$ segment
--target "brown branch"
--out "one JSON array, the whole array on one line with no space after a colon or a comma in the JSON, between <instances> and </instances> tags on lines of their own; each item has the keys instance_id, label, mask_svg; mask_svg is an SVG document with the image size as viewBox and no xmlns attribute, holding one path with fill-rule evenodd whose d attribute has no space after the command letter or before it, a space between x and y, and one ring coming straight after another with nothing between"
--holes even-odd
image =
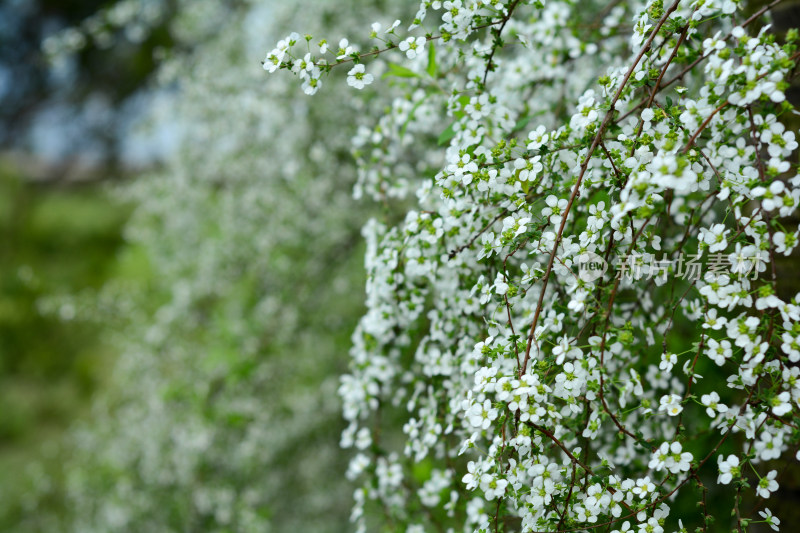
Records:
<instances>
[{"instance_id":1,"label":"brown branch","mask_svg":"<svg viewBox=\"0 0 800 533\"><path fill-rule=\"evenodd\" d=\"M594 477L594 474L589 466L585 464L579 459L572 454L569 450L554 434L543 427L531 422L526 422L527 425L533 429L545 435L565 453L575 465L579 466ZM606 487L607 491L613 495L618 491L612 487ZM619 502L629 511L633 510L623 501Z\"/></svg>"},{"instance_id":2,"label":"brown branch","mask_svg":"<svg viewBox=\"0 0 800 533\"><path fill-rule=\"evenodd\" d=\"M482 87L485 87L488 74L493 68L492 60L499 46L500 37L504 28L510 19L520 0L515 0L508 6L508 12L502 20L500 26L497 30L491 30L497 32L496 34L497 42L493 44L491 51L487 59L486 67L484 73L481 84Z\"/></svg>"},{"instance_id":3,"label":"brown branch","mask_svg":"<svg viewBox=\"0 0 800 533\"><path fill-rule=\"evenodd\" d=\"M497 216L491 220L476 234L465 244L453 250L448 253L448 257L452 259L461 252L466 249L470 248L474 243L483 233L504 216L508 213L508 209L503 209Z\"/></svg>"},{"instance_id":4,"label":"brown branch","mask_svg":"<svg viewBox=\"0 0 800 533\"><path fill-rule=\"evenodd\" d=\"M520 376L525 374L530 356L530 352L534 341L536 326L543 307L544 298L557 251L560 243L569 213L579 193L581 183L586 172L593 153L599 144L605 129L610 123L615 110L615 105L621 96L636 67L651 45L656 36L667 19L678 7L680 0L676 1L667 9L653 30L632 64L621 83L609 106L608 111L598 130L582 164L579 174L565 210L562 215L562 219L548 263L536 309L529 333L524 361L519 371Z\"/></svg>"}]
</instances>

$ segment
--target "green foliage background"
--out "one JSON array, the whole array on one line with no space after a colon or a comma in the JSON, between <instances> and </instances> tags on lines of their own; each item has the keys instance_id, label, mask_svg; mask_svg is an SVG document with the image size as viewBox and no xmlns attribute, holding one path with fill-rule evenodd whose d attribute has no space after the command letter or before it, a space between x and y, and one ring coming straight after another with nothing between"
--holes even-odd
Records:
<instances>
[{"instance_id":1,"label":"green foliage background","mask_svg":"<svg viewBox=\"0 0 800 533\"><path fill-rule=\"evenodd\" d=\"M111 277L135 276L147 270L126 264L121 229L131 209L113 200L97 183L59 186L33 183L7 163L0 170L0 341L0 472L0 530L13 531L21 512L21 496L31 488L29 474L45 453L53 453L70 422L86 412L91 395L105 379L115 354L96 325L77 316L77 310L68 301L60 305L48 298L97 290Z\"/></svg>"}]
</instances>

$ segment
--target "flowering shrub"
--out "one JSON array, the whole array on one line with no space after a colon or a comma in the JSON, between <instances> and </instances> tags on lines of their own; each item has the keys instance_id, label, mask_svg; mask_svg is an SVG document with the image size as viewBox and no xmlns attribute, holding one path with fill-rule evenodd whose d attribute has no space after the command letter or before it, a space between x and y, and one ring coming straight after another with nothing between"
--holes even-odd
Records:
<instances>
[{"instance_id":1,"label":"flowering shrub","mask_svg":"<svg viewBox=\"0 0 800 533\"><path fill-rule=\"evenodd\" d=\"M393 531L708 531L760 522L777 530L780 520L766 507L779 485L773 461L794 461L800 441L798 406L800 399L800 310L797 296L785 293L775 261L795 250L798 234L790 220L800 202L800 177L792 160L798 141L781 120L796 112L784 96L798 54L796 30L780 45L761 18L777 1L747 17L736 0L593 2L558 0L425 0L411 25L374 23L363 48L345 39L336 44L294 33L279 42L263 61L267 71L289 70L300 78L304 93L317 94L339 65L348 72L347 84L367 93L352 148L359 167L355 197L369 197L389 207L385 219L366 222L367 309L353 337L350 367L339 388L348 425L340 444L355 450L347 475L360 483L351 517L361 531L386 527ZM689 512L674 512L681 499L701 503ZM709 493L726 513L713 516Z\"/></svg>"}]
</instances>

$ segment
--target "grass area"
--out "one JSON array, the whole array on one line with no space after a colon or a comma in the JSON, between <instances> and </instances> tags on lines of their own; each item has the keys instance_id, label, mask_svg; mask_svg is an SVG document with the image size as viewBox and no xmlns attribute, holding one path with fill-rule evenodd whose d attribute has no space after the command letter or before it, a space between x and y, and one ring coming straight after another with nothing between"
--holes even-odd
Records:
<instances>
[{"instance_id":1,"label":"grass area","mask_svg":"<svg viewBox=\"0 0 800 533\"><path fill-rule=\"evenodd\" d=\"M125 250L121 229L131 210L113 201L99 184L59 185L29 183L11 169L0 167L0 473L0 527L14 521L10 514L20 513L19 502L14 501L24 490L25 481L33 464L47 456L48 449L53 449L71 422L88 407L91 394L99 386L113 359L112 350L103 341L97 326L81 318L80 307L70 301L76 295L78 301L91 299L91 293L120 271L120 257Z\"/></svg>"}]
</instances>

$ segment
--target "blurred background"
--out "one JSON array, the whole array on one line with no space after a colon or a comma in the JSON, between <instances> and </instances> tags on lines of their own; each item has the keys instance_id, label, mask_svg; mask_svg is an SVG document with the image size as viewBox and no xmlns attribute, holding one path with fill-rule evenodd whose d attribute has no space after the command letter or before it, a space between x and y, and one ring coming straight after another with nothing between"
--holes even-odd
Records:
<instances>
[{"instance_id":1,"label":"blurred background","mask_svg":"<svg viewBox=\"0 0 800 533\"><path fill-rule=\"evenodd\" d=\"M145 136L134 142L133 125L143 116L155 66L154 53L173 44L166 29L174 12L162 11L146 40L109 42L104 46L90 45L51 59L42 48L45 39L82 23L108 2L98 1L54 1L4 0L0 5L0 455L3 508L17 503L29 469L42 460L44 450L55 454L68 426L87 411L92 394L104 383L116 354L104 331L86 317L80 317L70 297L97 293L110 278L148 275L142 265L127 264L122 229L132 210L130 205L109 193L108 186L122 182L143 168L156 164L166 151L152 150ZM11 531L14 517L0 513L0 529Z\"/></svg>"},{"instance_id":2,"label":"blurred background","mask_svg":"<svg viewBox=\"0 0 800 533\"><path fill-rule=\"evenodd\" d=\"M342 425L336 388L347 363L349 336L362 310L364 273L360 228L370 213L350 200L355 174L348 150L357 103L342 102L342 90L307 98L291 76L266 76L259 62L289 31L310 31L333 42L352 34L367 39L371 21L389 22L413 10L415 2L303 0L291 3L269 0L1 0L0 5L0 477L0 531L345 531L353 488L343 476L347 459L337 446Z\"/></svg>"}]
</instances>

